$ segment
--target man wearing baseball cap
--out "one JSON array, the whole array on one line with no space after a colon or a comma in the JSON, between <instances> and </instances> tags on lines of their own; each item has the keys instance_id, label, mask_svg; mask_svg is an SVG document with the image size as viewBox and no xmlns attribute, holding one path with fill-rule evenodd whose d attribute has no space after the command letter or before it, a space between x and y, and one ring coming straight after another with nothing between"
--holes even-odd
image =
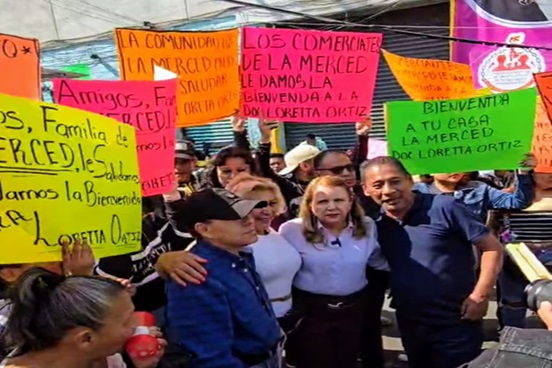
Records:
<instances>
[{"instance_id":1,"label":"man wearing baseball cap","mask_svg":"<svg viewBox=\"0 0 552 368\"><path fill-rule=\"evenodd\" d=\"M233 368L256 367L277 368L279 360L278 346L281 334L268 295L255 269L252 254L243 248L257 241L257 234L250 214L253 209L269 205L265 201L244 200L225 190L214 188L199 191L186 198L182 206L183 221L190 232L197 237L197 243L191 252L210 261L204 266L209 276L202 285L190 284L184 287L171 280L167 281L167 297L168 339L170 343L176 344L194 357L193 366L199 368L218 367Z\"/></svg>"},{"instance_id":2,"label":"man wearing baseball cap","mask_svg":"<svg viewBox=\"0 0 552 368\"><path fill-rule=\"evenodd\" d=\"M297 216L302 197L304 190L311 180L315 178L315 173L313 161L316 156L320 153L319 149L311 145L305 144L300 144L285 154L284 159L286 167L277 174L284 177L287 182L288 180L288 185L279 185L285 199L288 209L288 217L291 219Z\"/></svg>"},{"instance_id":3,"label":"man wearing baseball cap","mask_svg":"<svg viewBox=\"0 0 552 368\"><path fill-rule=\"evenodd\" d=\"M186 196L196 192L200 189L200 183L193 173L196 167L197 158L193 143L188 140L180 140L176 142L175 149L175 178L176 176L178 190Z\"/></svg>"}]
</instances>

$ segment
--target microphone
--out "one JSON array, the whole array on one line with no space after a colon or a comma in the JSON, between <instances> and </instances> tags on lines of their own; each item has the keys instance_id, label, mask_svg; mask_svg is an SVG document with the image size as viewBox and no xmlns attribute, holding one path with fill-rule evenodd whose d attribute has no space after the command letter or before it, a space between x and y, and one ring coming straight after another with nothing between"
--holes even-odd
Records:
<instances>
[{"instance_id":1,"label":"microphone","mask_svg":"<svg viewBox=\"0 0 552 368\"><path fill-rule=\"evenodd\" d=\"M342 246L340 241L339 238L334 239L336 240L330 242L330 245L340 247Z\"/></svg>"}]
</instances>

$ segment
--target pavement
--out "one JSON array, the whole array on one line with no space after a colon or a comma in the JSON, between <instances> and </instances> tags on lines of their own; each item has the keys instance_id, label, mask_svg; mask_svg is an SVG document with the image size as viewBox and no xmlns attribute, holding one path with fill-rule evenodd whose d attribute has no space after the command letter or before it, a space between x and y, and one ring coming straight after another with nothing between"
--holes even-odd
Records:
<instances>
[{"instance_id":1,"label":"pavement","mask_svg":"<svg viewBox=\"0 0 552 368\"><path fill-rule=\"evenodd\" d=\"M399 331L398 331L393 310L389 308L389 300L387 300L382 315L393 320L393 325L383 328L384 347L386 356L386 368L408 368L408 364L399 360L398 358L399 354L404 354L403 348L401 343ZM490 303L489 309L484 321L485 338L484 349L491 348L497 344L498 337L497 333L498 323L496 316L497 303L493 299ZM537 317L528 314L527 327L532 328L540 328L544 326Z\"/></svg>"}]
</instances>

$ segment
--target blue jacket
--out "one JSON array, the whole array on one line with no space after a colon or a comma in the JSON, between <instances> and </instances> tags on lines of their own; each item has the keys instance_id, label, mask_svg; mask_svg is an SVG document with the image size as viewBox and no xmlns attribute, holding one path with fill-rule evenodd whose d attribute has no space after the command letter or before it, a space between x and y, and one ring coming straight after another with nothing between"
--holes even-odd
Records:
<instances>
[{"instance_id":1,"label":"blue jacket","mask_svg":"<svg viewBox=\"0 0 552 368\"><path fill-rule=\"evenodd\" d=\"M490 186L482 182L476 181L472 181L457 189L453 194L455 198L463 203L484 223L487 218L487 212L494 209L515 210L519 210L527 208L532 202L534 197L534 183L531 175L515 175L515 191L512 193L508 193ZM443 194L433 184L417 183L413 188L423 193L438 194Z\"/></svg>"},{"instance_id":2,"label":"blue jacket","mask_svg":"<svg viewBox=\"0 0 552 368\"><path fill-rule=\"evenodd\" d=\"M238 256L202 241L198 242L191 252L210 261L205 266L208 273L205 283L200 285L190 284L186 287L182 287L171 280L167 281L167 322L168 326L167 339L170 344L175 344L194 356L192 367L197 368L247 368L246 364L241 360L240 356L264 354L274 348L280 339L280 329L265 289L254 267L254 260L251 253L241 252Z\"/></svg>"}]
</instances>

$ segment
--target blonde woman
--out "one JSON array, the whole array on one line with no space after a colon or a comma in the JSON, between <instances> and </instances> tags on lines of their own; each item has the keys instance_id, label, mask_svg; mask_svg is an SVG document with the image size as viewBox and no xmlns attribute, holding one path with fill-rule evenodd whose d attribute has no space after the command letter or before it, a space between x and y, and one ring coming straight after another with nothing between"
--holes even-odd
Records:
<instances>
[{"instance_id":1,"label":"blonde woman","mask_svg":"<svg viewBox=\"0 0 552 368\"><path fill-rule=\"evenodd\" d=\"M253 218L258 237L258 241L250 246L254 256L256 269L259 274L271 300L274 311L284 330L290 329L285 322L289 322L284 316L289 315L292 305L291 289L293 280L301 265L301 257L295 248L283 237L269 226L277 214L284 214L286 210L285 201L278 186L269 179L256 177L246 174L240 174L227 185L226 189L245 199L265 201L267 206L254 209L251 214Z\"/></svg>"},{"instance_id":2,"label":"blonde woman","mask_svg":"<svg viewBox=\"0 0 552 368\"><path fill-rule=\"evenodd\" d=\"M367 285L366 268L368 264L377 269L387 269L387 263L381 255L374 221L365 216L361 208L356 202L345 181L340 178L332 176L323 176L312 181L307 188L301 206L299 218L287 222L281 226L280 233L301 255L302 265L294 279L294 304L302 313L303 318L293 339L293 351L297 353L295 363L298 368L355 368L360 344L365 306L365 289Z\"/></svg>"},{"instance_id":3,"label":"blonde woman","mask_svg":"<svg viewBox=\"0 0 552 368\"><path fill-rule=\"evenodd\" d=\"M285 201L278 186L269 179L258 177L245 173L241 173L231 180L225 188L243 198L263 201L261 205L254 209L251 213L258 236L258 241L247 247L253 252L256 270L259 274L268 294L276 316L285 332L293 328L298 320L297 316L290 313L292 305L291 289L294 277L301 265L301 257L295 248L288 243L286 239L272 229L270 225L276 215L286 212ZM158 270L169 275L178 274L187 282L199 284L206 280L201 275L203 270L194 260L188 257L182 257L178 264L172 266L179 270L166 269L160 264ZM185 216L185 214L176 214L176 216Z\"/></svg>"}]
</instances>

